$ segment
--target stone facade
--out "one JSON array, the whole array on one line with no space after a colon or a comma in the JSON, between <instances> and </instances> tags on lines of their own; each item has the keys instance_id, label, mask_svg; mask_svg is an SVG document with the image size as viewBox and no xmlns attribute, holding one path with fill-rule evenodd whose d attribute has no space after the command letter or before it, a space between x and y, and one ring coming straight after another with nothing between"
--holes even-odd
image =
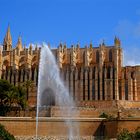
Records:
<instances>
[{"instance_id":1,"label":"stone facade","mask_svg":"<svg viewBox=\"0 0 140 140\"><path fill-rule=\"evenodd\" d=\"M123 52L120 41L116 36L114 40L114 45L110 46L106 46L104 42L97 47L93 47L92 43L84 48L82 48L79 44L75 46L68 47L64 44L60 44L57 49L51 49L55 57L57 62L60 69L60 75L68 89L74 100L78 103L84 102L105 101L121 100L125 101L140 101L140 66L127 66L123 67L123 59L122 61ZM5 79L9 81L15 85L21 84L28 80L32 80L34 83L34 90L29 94L28 101L30 105L36 105L36 94L38 74L38 69L40 52L41 48L36 45L34 48L32 44L27 48L22 45L21 37L18 38L17 46L13 47L12 44L12 38L10 32L10 28L9 26L6 35L0 49L0 78Z\"/></svg>"}]
</instances>

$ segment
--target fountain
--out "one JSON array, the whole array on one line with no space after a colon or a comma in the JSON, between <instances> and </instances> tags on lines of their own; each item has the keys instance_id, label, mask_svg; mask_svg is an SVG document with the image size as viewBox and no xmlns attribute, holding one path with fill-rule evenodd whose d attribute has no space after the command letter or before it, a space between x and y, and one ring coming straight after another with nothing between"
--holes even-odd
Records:
<instances>
[{"instance_id":1,"label":"fountain","mask_svg":"<svg viewBox=\"0 0 140 140\"><path fill-rule=\"evenodd\" d=\"M40 116L39 115L43 109L44 108L49 107L52 105L60 106L59 107L61 112L67 117L63 117L64 120L68 130L68 136L67 136L69 140L73 138L75 136L79 136L78 123L76 123L72 124L71 121L73 116L79 112L73 109L75 106L74 102L63 82L60 77L59 70L59 69L56 63L55 58L51 51L48 47L47 45L43 45L43 46L41 49L40 61L39 68L38 86L37 101L37 107L36 126L36 140L38 137L38 130L39 120Z\"/></svg>"}]
</instances>

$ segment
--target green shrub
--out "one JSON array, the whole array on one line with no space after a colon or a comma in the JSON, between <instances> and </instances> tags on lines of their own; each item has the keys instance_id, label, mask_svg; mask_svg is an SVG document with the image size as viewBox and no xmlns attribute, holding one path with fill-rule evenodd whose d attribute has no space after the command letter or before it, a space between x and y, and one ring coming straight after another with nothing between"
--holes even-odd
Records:
<instances>
[{"instance_id":1,"label":"green shrub","mask_svg":"<svg viewBox=\"0 0 140 140\"><path fill-rule=\"evenodd\" d=\"M113 120L116 119L113 115L109 115L103 112L103 113L99 115L99 118L105 118L109 120Z\"/></svg>"},{"instance_id":2,"label":"green shrub","mask_svg":"<svg viewBox=\"0 0 140 140\"><path fill-rule=\"evenodd\" d=\"M117 140L134 140L134 134L129 132L127 129L123 129L122 132L119 132L121 133L117 136Z\"/></svg>"},{"instance_id":3,"label":"green shrub","mask_svg":"<svg viewBox=\"0 0 140 140\"><path fill-rule=\"evenodd\" d=\"M99 117L102 118L107 118L107 120L109 116L107 116L109 115L103 112L102 115L101 113Z\"/></svg>"},{"instance_id":4,"label":"green shrub","mask_svg":"<svg viewBox=\"0 0 140 140\"><path fill-rule=\"evenodd\" d=\"M135 139L137 139L135 140L140 139L140 128L138 127L135 132Z\"/></svg>"},{"instance_id":5,"label":"green shrub","mask_svg":"<svg viewBox=\"0 0 140 140\"><path fill-rule=\"evenodd\" d=\"M4 127L4 126L0 124L0 140L15 140L14 136L9 133Z\"/></svg>"}]
</instances>

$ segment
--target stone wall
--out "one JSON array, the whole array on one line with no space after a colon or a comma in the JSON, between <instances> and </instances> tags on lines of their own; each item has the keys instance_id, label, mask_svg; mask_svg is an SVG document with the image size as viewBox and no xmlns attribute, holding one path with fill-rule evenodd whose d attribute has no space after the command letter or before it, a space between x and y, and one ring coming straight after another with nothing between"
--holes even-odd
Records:
<instances>
[{"instance_id":1,"label":"stone wall","mask_svg":"<svg viewBox=\"0 0 140 140\"><path fill-rule=\"evenodd\" d=\"M115 101L111 100L113 101L109 100L105 100L107 101L85 101L77 102L77 106L82 107L92 107L96 109L113 108L111 109L116 108L117 108L117 102L119 101L113 100Z\"/></svg>"},{"instance_id":2,"label":"stone wall","mask_svg":"<svg viewBox=\"0 0 140 140\"><path fill-rule=\"evenodd\" d=\"M34 118L28 117L18 118L14 117L12 118L6 117L8 118L3 117L5 118L0 118L0 123L4 125L7 130L11 133L16 136L35 136L36 134L36 119ZM62 118L42 118L39 120L38 129L38 135L45 136L67 136L68 134L68 127L66 124L66 118L65 120ZM91 119L93 118L86 118L80 119L82 118L72 119L71 117L71 122L73 129L77 129L76 125L80 126L79 127L79 135L82 136L93 136L96 132L97 129L100 125L103 119L99 118ZM76 132L76 131L77 130L73 131Z\"/></svg>"},{"instance_id":3,"label":"stone wall","mask_svg":"<svg viewBox=\"0 0 140 140\"><path fill-rule=\"evenodd\" d=\"M136 118L115 120L109 121L97 118L77 118L73 119L71 118L72 125L75 129L76 128L75 125L77 122L79 126L79 135L84 137L87 136L106 136L112 138L116 137L117 133L118 133L124 128L128 129L128 130L133 132L134 131L139 127L140 127L140 119ZM27 118L0 118L0 123L4 125L7 130L14 135L19 137L34 136L35 136L36 128L36 122L35 118L31 118L29 117ZM63 118L43 118L39 120L38 133L39 136L51 136L55 137L55 136L59 137L63 136L64 137L68 135L68 129L66 124Z\"/></svg>"},{"instance_id":4,"label":"stone wall","mask_svg":"<svg viewBox=\"0 0 140 140\"><path fill-rule=\"evenodd\" d=\"M130 108L136 109L140 108L140 102L138 101L121 101L121 100L117 102L118 107L121 108L129 108L132 109Z\"/></svg>"},{"instance_id":5,"label":"stone wall","mask_svg":"<svg viewBox=\"0 0 140 140\"><path fill-rule=\"evenodd\" d=\"M112 116L117 117L118 109L116 108L111 109L111 110L108 108L101 108L97 109L92 107L74 107L70 110L73 111L70 115L69 113L70 116L72 114L71 118L72 117L78 117L85 118L83 117L92 118L97 118L103 113L105 113L109 115L114 115ZM64 107L60 109L60 107L59 107L53 106L55 107L51 107L51 109L50 116L53 117L69 117L67 116L69 115L65 114L65 110L67 110L67 107Z\"/></svg>"}]
</instances>

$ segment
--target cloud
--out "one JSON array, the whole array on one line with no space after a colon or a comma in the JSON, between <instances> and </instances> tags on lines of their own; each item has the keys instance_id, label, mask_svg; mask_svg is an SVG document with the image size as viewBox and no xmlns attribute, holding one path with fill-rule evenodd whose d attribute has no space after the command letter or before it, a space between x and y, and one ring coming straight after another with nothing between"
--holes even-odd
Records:
<instances>
[{"instance_id":1,"label":"cloud","mask_svg":"<svg viewBox=\"0 0 140 140\"><path fill-rule=\"evenodd\" d=\"M126 47L123 52L124 52L123 56L124 54L123 60L124 58L124 66L131 66L140 65L140 48L136 46L130 46L132 47L127 49Z\"/></svg>"},{"instance_id":2,"label":"cloud","mask_svg":"<svg viewBox=\"0 0 140 140\"><path fill-rule=\"evenodd\" d=\"M115 34L120 37L120 38L122 41L122 46L124 54L124 66L129 65L140 65L140 21L136 22L134 22L127 20L122 20L118 22L118 24L115 29Z\"/></svg>"}]
</instances>

